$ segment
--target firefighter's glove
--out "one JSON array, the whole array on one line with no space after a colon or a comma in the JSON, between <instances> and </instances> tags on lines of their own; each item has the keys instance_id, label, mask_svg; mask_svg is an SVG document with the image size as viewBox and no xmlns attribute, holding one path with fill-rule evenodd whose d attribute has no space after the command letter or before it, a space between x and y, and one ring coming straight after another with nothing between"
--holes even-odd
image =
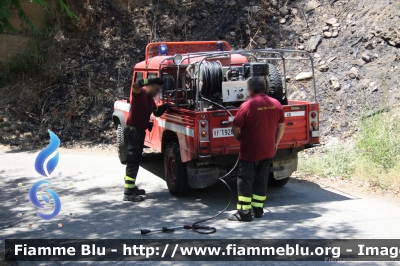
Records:
<instances>
[{"instance_id":1,"label":"firefighter's glove","mask_svg":"<svg viewBox=\"0 0 400 266\"><path fill-rule=\"evenodd\" d=\"M162 115L166 111L170 109L171 108L171 104L169 103L165 103L165 104L158 106L158 107L153 113L154 115L158 117Z\"/></svg>"}]
</instances>

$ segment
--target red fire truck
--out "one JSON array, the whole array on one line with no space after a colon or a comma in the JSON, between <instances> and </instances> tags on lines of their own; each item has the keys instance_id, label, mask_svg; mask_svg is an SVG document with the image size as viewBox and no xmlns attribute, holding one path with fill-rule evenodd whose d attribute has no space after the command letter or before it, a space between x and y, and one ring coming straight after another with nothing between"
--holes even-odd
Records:
<instances>
[{"instance_id":1,"label":"red fire truck","mask_svg":"<svg viewBox=\"0 0 400 266\"><path fill-rule=\"evenodd\" d=\"M268 80L268 88L266 93L280 101L284 108L286 120L286 130L273 161L269 181L272 186L284 186L293 172L297 169L298 152L319 144L319 106L317 102L312 57L307 52L296 50L263 49L251 50L238 50L232 51L228 43L223 41L202 41L200 42L179 42L149 43L146 49L145 60L134 66L132 84L139 79L161 77L164 81L162 92L154 99L158 105L168 102L174 106L160 118L152 117L154 126L151 132L146 132L145 145L164 154L165 179L169 190L173 195L180 196L188 194L192 188L203 188L213 185L221 175L225 174L234 166L238 156L240 145L231 132L232 120L241 104L249 98L246 83L248 79L254 76L265 76ZM288 100L286 94L286 78L282 79L278 69L282 69L283 77L286 77L286 64L292 60L308 60L314 77L310 83L314 94L313 101ZM130 107L131 95L130 88L119 89L120 100L114 103L113 119L117 132L118 154L122 164L126 163L126 148L123 132ZM230 174L235 177L235 171Z\"/></svg>"}]
</instances>

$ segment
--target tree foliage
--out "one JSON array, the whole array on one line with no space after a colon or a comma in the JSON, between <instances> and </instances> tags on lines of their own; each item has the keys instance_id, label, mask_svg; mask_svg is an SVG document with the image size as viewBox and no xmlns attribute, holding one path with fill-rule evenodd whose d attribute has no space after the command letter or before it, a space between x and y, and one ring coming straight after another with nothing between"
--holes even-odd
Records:
<instances>
[{"instance_id":1,"label":"tree foliage","mask_svg":"<svg viewBox=\"0 0 400 266\"><path fill-rule=\"evenodd\" d=\"M23 21L31 28L36 32L39 32L37 28L33 24L23 9L21 4L22 0L0 0L0 35L6 30L11 31L15 31L15 29L12 25L9 20L10 20L12 14L12 10L17 10L19 18ZM77 16L71 12L65 3L61 0L54 0L60 5L61 11L66 13L69 17L73 18ZM47 4L45 0L29 0L30 2L39 4L46 7Z\"/></svg>"}]
</instances>

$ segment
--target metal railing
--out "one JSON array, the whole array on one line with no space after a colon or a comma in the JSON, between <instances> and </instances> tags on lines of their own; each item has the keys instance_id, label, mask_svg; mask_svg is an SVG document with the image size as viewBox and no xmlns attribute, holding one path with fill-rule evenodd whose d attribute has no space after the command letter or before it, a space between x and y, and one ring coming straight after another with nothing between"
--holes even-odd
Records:
<instances>
[{"instance_id":1,"label":"metal railing","mask_svg":"<svg viewBox=\"0 0 400 266\"><path fill-rule=\"evenodd\" d=\"M182 55L181 63L187 61L187 63L178 64L169 64L166 66L172 66L177 69L177 79L175 91L179 90L180 67L186 67L194 63L196 58L201 59L198 64L201 65L206 59L217 58L223 56L230 56L236 54L240 54L246 57L251 57L257 62L262 61L266 61L281 60L283 69L283 82L286 94L287 90L286 73L286 60L309 60L311 65L312 79L312 87L314 94L314 102L316 102L317 95L315 78L314 65L313 59L310 53L300 50L272 49L257 49L253 50L246 50L224 51L201 52ZM160 62L160 77L161 75L161 70L166 61L173 60L173 56L168 58L167 58ZM295 54L302 54L306 56L297 58L293 57L285 57L286 52L291 55ZM197 108L200 96L199 88L196 91L196 99L195 103ZM259 57L255 54L275 55L277 57ZM195 82L200 81L200 70L198 76ZM177 105L177 92L175 98L175 102Z\"/></svg>"}]
</instances>

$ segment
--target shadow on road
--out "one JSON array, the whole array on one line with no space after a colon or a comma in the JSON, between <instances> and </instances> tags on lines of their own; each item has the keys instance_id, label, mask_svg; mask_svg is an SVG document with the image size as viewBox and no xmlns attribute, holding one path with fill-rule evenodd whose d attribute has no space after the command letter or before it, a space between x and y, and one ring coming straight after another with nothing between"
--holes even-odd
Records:
<instances>
[{"instance_id":1,"label":"shadow on road","mask_svg":"<svg viewBox=\"0 0 400 266\"><path fill-rule=\"evenodd\" d=\"M187 224L216 214L227 205L230 195L228 189L220 182L211 187L200 190L193 190L191 194L185 197L175 197L169 193L164 181L160 180L163 175L163 156L159 154L148 154L143 157L142 167L157 177L139 171L138 184L147 190L146 201L135 203L122 201L123 181L123 169L118 163L117 156L113 157L100 155L89 158L90 166L80 167L75 163L85 160L87 155L63 154L63 162L68 163L67 175L51 177L51 187L56 190L63 202L62 211L54 220L49 221L39 220L35 213L36 210L29 201L28 195L31 184L36 181L28 178L25 170L14 170L14 166L0 172L2 192L0 196L1 203L0 231L1 239L10 238L141 238L140 229ZM351 198L326 190L314 183L292 180L284 188L269 188L264 218L256 221L250 225L243 223L227 223L225 214L206 224L215 226L219 229L213 238L312 238L327 234L326 229L314 224L313 220L327 214L332 215L330 206L324 204L351 200ZM342 222L336 222L330 232L350 239L358 230L350 224ZM160 234L145 236L152 238L207 238L211 237L181 230L171 234ZM227 181L235 194L228 211L235 210L237 193L235 179L231 178ZM22 187L17 186L18 182L24 183ZM17 217L18 212L24 213L21 217Z\"/></svg>"},{"instance_id":2,"label":"shadow on road","mask_svg":"<svg viewBox=\"0 0 400 266\"><path fill-rule=\"evenodd\" d=\"M267 206L270 207L290 205L301 205L315 203L336 201L351 200L351 198L323 189L317 184L302 180L292 180L284 187L279 188L275 187L268 187L268 193ZM164 175L163 154L151 153L153 154L145 154L142 158L141 167L152 173L162 179L164 179ZM225 185L221 182L218 182L214 185L204 189L197 189L192 191L191 194L180 199L185 200L192 200L207 195L217 199L221 199L222 201L221 195L228 195L229 193ZM227 182L230 186L234 193L235 199L237 195L236 178L231 177L226 179ZM307 195L299 188L301 182L301 186L306 186L313 191L313 195Z\"/></svg>"}]
</instances>

